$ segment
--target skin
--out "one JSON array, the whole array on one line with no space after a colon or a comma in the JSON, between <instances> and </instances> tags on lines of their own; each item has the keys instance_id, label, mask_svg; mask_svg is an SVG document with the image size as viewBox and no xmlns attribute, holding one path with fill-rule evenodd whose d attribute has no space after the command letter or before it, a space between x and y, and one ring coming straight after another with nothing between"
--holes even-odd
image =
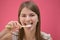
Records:
<instances>
[{"instance_id":1,"label":"skin","mask_svg":"<svg viewBox=\"0 0 60 40\"><path fill-rule=\"evenodd\" d=\"M24 7L21 12L20 17L20 21L22 25L19 24L18 21L11 21L6 25L4 30L0 33L0 40L2 40L6 39L9 40L7 39L8 37L9 36L10 38L12 34L10 33L15 32L20 32L16 30L19 30L21 28L23 28L21 27L26 25L23 23L30 24L28 23L33 23L31 27L27 28L29 27L23 27L24 29L25 35L24 40L35 40L35 37L36 25L38 21L38 17L36 13L29 9L25 7ZM11 30L10 28L11 26ZM9 35L7 36L5 35Z\"/></svg>"},{"instance_id":2,"label":"skin","mask_svg":"<svg viewBox=\"0 0 60 40\"><path fill-rule=\"evenodd\" d=\"M29 9L25 7L24 7L21 12L20 17L20 21L22 25L23 25L27 24L28 26L29 23L33 23L31 27L27 28L28 27L24 27L25 35L25 40L35 40L35 37L36 25L38 21L38 17L36 13ZM24 24L24 23L25 23L26 24Z\"/></svg>"},{"instance_id":3,"label":"skin","mask_svg":"<svg viewBox=\"0 0 60 40\"><path fill-rule=\"evenodd\" d=\"M5 27L5 29L0 32L0 40L6 40L4 39L9 40L13 39L12 38L12 32L19 32L16 30L19 30L21 25L17 22L19 21L10 21Z\"/></svg>"}]
</instances>

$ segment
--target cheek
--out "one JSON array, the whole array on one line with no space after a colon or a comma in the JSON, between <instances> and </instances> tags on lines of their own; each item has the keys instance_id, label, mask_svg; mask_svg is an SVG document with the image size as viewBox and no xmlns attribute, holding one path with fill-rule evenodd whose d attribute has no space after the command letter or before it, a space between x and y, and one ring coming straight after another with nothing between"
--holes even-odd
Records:
<instances>
[{"instance_id":1,"label":"cheek","mask_svg":"<svg viewBox=\"0 0 60 40\"><path fill-rule=\"evenodd\" d=\"M38 17L35 17L31 19L34 21L32 22L37 23L38 21Z\"/></svg>"},{"instance_id":2,"label":"cheek","mask_svg":"<svg viewBox=\"0 0 60 40\"><path fill-rule=\"evenodd\" d=\"M24 22L24 18L20 17L20 22L23 23Z\"/></svg>"}]
</instances>

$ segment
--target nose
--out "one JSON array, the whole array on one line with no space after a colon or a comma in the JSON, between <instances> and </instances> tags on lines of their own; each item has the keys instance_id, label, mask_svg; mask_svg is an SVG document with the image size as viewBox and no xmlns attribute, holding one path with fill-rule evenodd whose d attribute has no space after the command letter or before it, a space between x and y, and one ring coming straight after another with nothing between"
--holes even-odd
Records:
<instances>
[{"instance_id":1,"label":"nose","mask_svg":"<svg viewBox=\"0 0 60 40\"><path fill-rule=\"evenodd\" d=\"M29 16L27 16L25 21L29 22L31 19Z\"/></svg>"}]
</instances>

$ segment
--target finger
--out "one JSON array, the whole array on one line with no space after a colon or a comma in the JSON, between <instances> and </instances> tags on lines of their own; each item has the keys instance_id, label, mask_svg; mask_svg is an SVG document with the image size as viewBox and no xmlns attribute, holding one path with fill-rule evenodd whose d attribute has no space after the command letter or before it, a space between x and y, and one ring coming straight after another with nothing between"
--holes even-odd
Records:
<instances>
[{"instance_id":1,"label":"finger","mask_svg":"<svg viewBox=\"0 0 60 40\"><path fill-rule=\"evenodd\" d=\"M12 25L11 24L7 24L5 27L10 30L12 29Z\"/></svg>"},{"instance_id":2,"label":"finger","mask_svg":"<svg viewBox=\"0 0 60 40\"><path fill-rule=\"evenodd\" d=\"M6 26L7 29L12 30L13 28L13 21L12 21L8 22L8 24Z\"/></svg>"},{"instance_id":3,"label":"finger","mask_svg":"<svg viewBox=\"0 0 60 40\"><path fill-rule=\"evenodd\" d=\"M16 23L19 29L23 28L21 26L21 25L17 20Z\"/></svg>"}]
</instances>

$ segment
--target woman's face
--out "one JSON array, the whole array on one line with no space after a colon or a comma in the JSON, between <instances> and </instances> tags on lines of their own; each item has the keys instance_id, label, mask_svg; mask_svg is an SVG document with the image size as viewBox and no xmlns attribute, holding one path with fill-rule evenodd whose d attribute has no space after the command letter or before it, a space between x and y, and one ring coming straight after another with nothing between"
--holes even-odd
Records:
<instances>
[{"instance_id":1,"label":"woman's face","mask_svg":"<svg viewBox=\"0 0 60 40\"><path fill-rule=\"evenodd\" d=\"M38 21L38 17L36 13L29 9L25 7L24 7L21 12L20 15L20 21L23 26L30 25L32 26L27 29L31 29L31 30L37 27L36 26L36 25Z\"/></svg>"}]
</instances>

